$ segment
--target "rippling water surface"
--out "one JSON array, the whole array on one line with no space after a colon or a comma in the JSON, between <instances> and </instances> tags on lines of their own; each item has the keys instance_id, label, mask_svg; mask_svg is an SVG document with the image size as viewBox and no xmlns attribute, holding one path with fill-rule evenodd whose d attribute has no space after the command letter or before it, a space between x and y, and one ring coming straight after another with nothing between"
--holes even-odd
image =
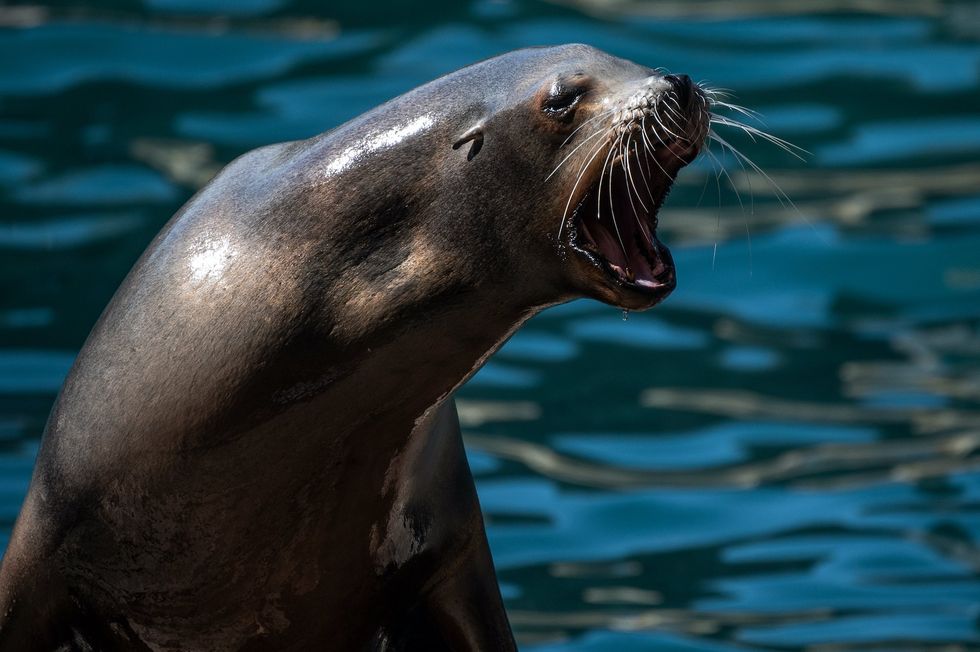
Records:
<instances>
[{"instance_id":1,"label":"rippling water surface","mask_svg":"<svg viewBox=\"0 0 980 652\"><path fill-rule=\"evenodd\" d=\"M361 3L333 10L303 1L120 0L95 4L7 5L0 7L0 516L4 543L22 500L47 411L78 347L126 271L166 219L223 164L252 146L319 133L441 73L519 46L579 41L735 90L739 102L763 112L770 130L812 152L803 163L768 145L732 135L733 142L762 166L796 206L779 202L772 184L717 150L731 179L703 160L683 172L662 216L661 229L678 262L679 288L663 307L624 319L618 310L585 300L547 311L520 331L461 392L461 415L509 613L523 649L543 651L980 650L980 95L980 10L976 3L872 1L856 12L845 2L559 0L552 2Z\"/></svg>"}]
</instances>

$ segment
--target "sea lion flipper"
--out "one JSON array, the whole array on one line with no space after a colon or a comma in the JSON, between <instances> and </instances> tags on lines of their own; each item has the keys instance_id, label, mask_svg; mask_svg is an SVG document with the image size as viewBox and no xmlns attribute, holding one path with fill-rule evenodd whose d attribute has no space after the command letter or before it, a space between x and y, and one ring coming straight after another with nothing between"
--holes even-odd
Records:
<instances>
[{"instance_id":1,"label":"sea lion flipper","mask_svg":"<svg viewBox=\"0 0 980 652\"><path fill-rule=\"evenodd\" d=\"M440 628L442 639L450 644L453 651L473 651L516 652L517 648L506 614L487 538L478 498L462 445L462 435L454 399L444 404L436 418L435 429L442 430L444 436L450 436L458 448L458 463L465 468L465 481L460 477L455 486L467 484L471 503L468 526L460 529L471 533L466 542L453 556L445 561L455 567L426 595L425 606L430 620Z\"/></svg>"},{"instance_id":2,"label":"sea lion flipper","mask_svg":"<svg viewBox=\"0 0 980 652\"><path fill-rule=\"evenodd\" d=\"M470 550L462 565L431 591L426 598L427 620L440 629L440 638L448 643L451 650L470 652L516 652L517 648L506 615L485 535Z\"/></svg>"}]
</instances>

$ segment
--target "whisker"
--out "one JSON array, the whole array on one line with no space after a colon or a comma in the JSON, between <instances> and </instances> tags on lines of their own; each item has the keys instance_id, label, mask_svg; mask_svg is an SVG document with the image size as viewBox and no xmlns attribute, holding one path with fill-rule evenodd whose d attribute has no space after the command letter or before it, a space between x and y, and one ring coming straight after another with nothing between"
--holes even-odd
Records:
<instances>
[{"instance_id":1,"label":"whisker","mask_svg":"<svg viewBox=\"0 0 980 652\"><path fill-rule=\"evenodd\" d=\"M660 118L658 110L652 113L658 124L669 134L677 140L682 140L690 143L690 138L678 135L669 130ZM661 135L654 130L657 137L660 141L664 148L685 165L687 162L674 151L670 148ZM673 111L668 102L672 98L668 98L663 104L666 110L671 111L676 116L674 120L679 126L681 118L679 114Z\"/></svg>"},{"instance_id":2,"label":"whisker","mask_svg":"<svg viewBox=\"0 0 980 652\"><path fill-rule=\"evenodd\" d=\"M613 224L617 239L624 253L624 257L628 260L628 255L618 227L618 224L615 218L615 209L613 204L612 187L612 172L610 168L608 187L609 202L611 211L610 218ZM602 184L606 174L606 169L611 159L611 156L615 150L615 146L611 146L604 162L600 177L599 185L597 195L599 199L597 206L597 220L601 220L601 214L598 207L601 203L602 199Z\"/></svg>"},{"instance_id":3,"label":"whisker","mask_svg":"<svg viewBox=\"0 0 980 652\"><path fill-rule=\"evenodd\" d=\"M817 231L812 221L803 214L796 205L782 189L769 175L750 159L732 146L732 145L720 137L715 132L711 131L710 134L713 139L728 146L734 154L750 166L754 171L760 175L777 191L776 196L781 205L785 207L787 203L793 210L810 228L812 232L822 239L825 239L824 235Z\"/></svg>"},{"instance_id":4,"label":"whisker","mask_svg":"<svg viewBox=\"0 0 980 652\"><path fill-rule=\"evenodd\" d=\"M761 123L765 124L762 114L756 111L743 106L718 100L713 100L713 105L729 109L737 112L749 118L757 120Z\"/></svg>"},{"instance_id":5,"label":"whisker","mask_svg":"<svg viewBox=\"0 0 980 652\"><path fill-rule=\"evenodd\" d=\"M566 156L558 164L555 168L544 180L547 181L559 170L561 166L573 156L576 152L580 148L593 138L596 136L608 131L608 129L604 130L600 128L586 138L579 144Z\"/></svg>"},{"instance_id":6,"label":"whisker","mask_svg":"<svg viewBox=\"0 0 980 652\"><path fill-rule=\"evenodd\" d=\"M699 118L698 120L699 124L704 125L710 124L710 109L708 105L708 98L703 94L698 94L699 104L698 108L699 114Z\"/></svg>"},{"instance_id":7,"label":"whisker","mask_svg":"<svg viewBox=\"0 0 980 652\"><path fill-rule=\"evenodd\" d=\"M656 159L656 148L649 139L647 135L648 128L647 130L645 123L645 115L641 120L641 134L645 143L649 157L665 176L670 177L670 175L660 162ZM657 132L653 130L655 135L661 143L666 146L666 144ZM650 195L651 201L655 206L656 200L651 191ZM647 185L648 191L649 189L649 185Z\"/></svg>"},{"instance_id":8,"label":"whisker","mask_svg":"<svg viewBox=\"0 0 980 652\"><path fill-rule=\"evenodd\" d=\"M621 146L620 152L623 159L623 171L627 186L627 197L633 212L635 220L640 229L641 234L643 227L630 190L630 184L634 184L633 189L636 190L637 199L646 212L646 208L643 204L638 191L635 187L635 183L632 178L632 174L629 162L629 158L628 145L622 143L623 138L620 138ZM631 138L632 133L627 133L627 144Z\"/></svg>"},{"instance_id":9,"label":"whisker","mask_svg":"<svg viewBox=\"0 0 980 652\"><path fill-rule=\"evenodd\" d=\"M708 135L722 145L728 147L737 158L743 161L747 164L756 172L764 177L773 187L777 192L777 197L782 205L788 204L794 208L799 213L798 209L789 197L773 179L753 161L746 156L726 140L719 136L715 131L711 130Z\"/></svg>"},{"instance_id":10,"label":"whisker","mask_svg":"<svg viewBox=\"0 0 980 652\"><path fill-rule=\"evenodd\" d=\"M728 180L730 186L735 193L741 210L744 217L744 205L739 191L727 169L721 162L719 159L715 159L719 161L721 172ZM744 166L736 156L736 160L743 169L744 171ZM726 145L722 144L723 152Z\"/></svg>"},{"instance_id":11,"label":"whisker","mask_svg":"<svg viewBox=\"0 0 980 652\"><path fill-rule=\"evenodd\" d=\"M674 164L663 159L665 149L683 164L689 163L675 150L678 141L699 146L711 163L718 196L719 211L716 231L720 229L721 211L721 179L723 175L734 192L743 215L750 254L752 245L749 220L745 215L746 203L729 169L728 151L748 180L749 209L754 216L755 201L752 177L756 173L770 184L780 205L791 207L806 220L799 209L771 176L718 132L719 127L738 129L754 141L763 140L803 161L807 150L742 120L765 123L761 114L731 101L732 93L726 89L712 88L703 81L696 84L699 90L687 108L682 109L679 97L671 93L662 94L637 116L639 123L628 122L622 126L603 124L603 119L618 112L618 106L603 111L589 118L575 128L564 140L559 149L571 143L573 147L545 178L550 179L583 149L588 151L578 169L562 215L558 233L559 242L568 219L572 203L589 170L594 170L597 158L604 155L598 174L596 220L602 220L602 203L608 202L613 229L628 266L629 256L616 215L618 195L621 209L632 210L638 225L642 230L641 211L648 214L656 210L657 200L651 181L661 177L654 174L654 165L669 180L673 178L666 167L676 168ZM613 187L616 183L617 167L621 168L629 207L625 205ZM710 180L706 178L697 202L700 207ZM579 139L579 134L590 125L596 125L592 132ZM716 239L712 257L713 268L719 243ZM716 142L722 151L712 151L711 142ZM635 181L638 174L643 184Z\"/></svg>"},{"instance_id":12,"label":"whisker","mask_svg":"<svg viewBox=\"0 0 980 652\"><path fill-rule=\"evenodd\" d=\"M708 97L713 99L715 96L725 98L733 98L734 92L730 89L718 87L717 88L708 86L708 82L699 82L698 85L701 89Z\"/></svg>"},{"instance_id":13,"label":"whisker","mask_svg":"<svg viewBox=\"0 0 980 652\"><path fill-rule=\"evenodd\" d=\"M656 137L663 146L663 148L670 152L676 158L686 164L681 157L671 150L666 142L659 132L655 128L653 132ZM652 157L654 161L661 170L668 178L671 176L656 158L655 153L656 148L651 145L650 149L654 156ZM661 127L676 138L679 138L663 125L663 123L660 119L658 114L655 110L653 114L656 121Z\"/></svg>"},{"instance_id":14,"label":"whisker","mask_svg":"<svg viewBox=\"0 0 980 652\"><path fill-rule=\"evenodd\" d=\"M618 110L617 107L613 107L602 112L588 119L581 125L569 134L559 147L559 149L563 148L574 136L581 129L592 122L598 119L613 113Z\"/></svg>"},{"instance_id":15,"label":"whisker","mask_svg":"<svg viewBox=\"0 0 980 652\"><path fill-rule=\"evenodd\" d=\"M712 270L715 270L715 263L718 244L718 234L720 230L721 216L721 207L720 170L724 168L721 162L709 148L705 148L705 152L712 160L712 164L715 171L716 186L718 203L716 218L716 238L713 249L712 256ZM707 184L706 180L705 189Z\"/></svg>"},{"instance_id":16,"label":"whisker","mask_svg":"<svg viewBox=\"0 0 980 652\"><path fill-rule=\"evenodd\" d=\"M633 143L636 154L641 170L640 176L647 191L648 196L651 202L655 205L656 201L652 190L649 185L648 179L651 175L649 164L646 162L648 150L644 144L644 155L641 156L639 149L641 147L639 142L634 141Z\"/></svg>"},{"instance_id":17,"label":"whisker","mask_svg":"<svg viewBox=\"0 0 980 652\"><path fill-rule=\"evenodd\" d=\"M748 221L745 217L744 212L744 205L742 205L741 197L737 188L731 178L726 172L730 183L738 198L742 213L748 251L749 257L749 276L753 276L753 265L752 240ZM752 196L752 206L751 213L754 214L754 196L752 193L750 184L750 196ZM744 172L745 168L741 160L736 155L736 160ZM723 150L726 145L722 144ZM731 149L731 145L727 146Z\"/></svg>"},{"instance_id":18,"label":"whisker","mask_svg":"<svg viewBox=\"0 0 980 652\"><path fill-rule=\"evenodd\" d=\"M575 192L579 184L584 177L585 172L602 150L603 146L605 145L605 141L600 141L591 152L588 158L580 167L575 183L570 191L568 200L563 213L557 236L557 239L560 244L561 235L565 222L566 224L569 207L572 201L575 196Z\"/></svg>"},{"instance_id":19,"label":"whisker","mask_svg":"<svg viewBox=\"0 0 980 652\"><path fill-rule=\"evenodd\" d=\"M632 185L634 191L636 192L637 200L645 211L649 211L643 202L633 177L633 173L629 161L629 145L632 140L633 135L631 131L627 136L626 143L623 147L625 167L629 181Z\"/></svg>"},{"instance_id":20,"label":"whisker","mask_svg":"<svg viewBox=\"0 0 980 652\"><path fill-rule=\"evenodd\" d=\"M677 97L673 95L668 95L663 104L665 109L671 114L670 116L676 128L680 131L684 132L684 125L687 121L682 114L683 112L680 106ZM678 137L684 140L690 140L685 136ZM673 102L674 108L670 107Z\"/></svg>"},{"instance_id":21,"label":"whisker","mask_svg":"<svg viewBox=\"0 0 980 652\"><path fill-rule=\"evenodd\" d=\"M716 114L712 114L710 119L711 123L725 125L743 130L750 138L757 137L761 138L773 144L802 161L806 161L801 154L813 155L810 152L785 140L751 126L724 116L720 116Z\"/></svg>"},{"instance_id":22,"label":"whisker","mask_svg":"<svg viewBox=\"0 0 980 652\"><path fill-rule=\"evenodd\" d=\"M709 176L705 174L705 181L700 195L695 205L695 208L699 208L704 198L708 184ZM705 148L704 152L713 158L713 154L706 148ZM715 164L713 161L712 164L714 170Z\"/></svg>"},{"instance_id":23,"label":"whisker","mask_svg":"<svg viewBox=\"0 0 980 652\"><path fill-rule=\"evenodd\" d=\"M669 105L664 102L658 101L655 106L652 112L654 118L659 125L669 134L676 139L680 139L681 137L673 132L664 124L663 120L661 120L659 111L657 110L659 106L664 105L669 111L670 109ZM663 142L662 138L660 142Z\"/></svg>"},{"instance_id":24,"label":"whisker","mask_svg":"<svg viewBox=\"0 0 980 652\"><path fill-rule=\"evenodd\" d=\"M752 243L748 220L745 217L745 211L741 196L730 175L726 171L725 173L728 178L731 185L737 196L742 213L747 242L749 257L749 275L752 276L753 272L753 264ZM752 190L750 181L749 191L750 189L750 215L754 215L754 194ZM736 160L745 172L745 167L737 156ZM726 145L722 144L723 151Z\"/></svg>"}]
</instances>

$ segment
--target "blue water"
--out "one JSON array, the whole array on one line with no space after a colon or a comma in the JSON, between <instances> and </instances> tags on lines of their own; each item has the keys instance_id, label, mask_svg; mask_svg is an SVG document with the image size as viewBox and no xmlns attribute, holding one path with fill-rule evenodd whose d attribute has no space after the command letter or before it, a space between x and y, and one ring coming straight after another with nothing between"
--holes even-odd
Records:
<instances>
[{"instance_id":1,"label":"blue water","mask_svg":"<svg viewBox=\"0 0 980 652\"><path fill-rule=\"evenodd\" d=\"M0 7L0 225L0 547L5 542L22 500L48 409L79 346L126 271L166 219L221 166L252 146L319 133L439 74L516 47L578 41L733 90L740 103L763 112L768 129L809 151L802 162L767 144L730 134L731 142L760 164L793 202L781 201L772 184L716 148L731 180L705 158L683 172L661 218L661 232L675 254L680 286L664 306L638 316L584 300L549 310L527 324L460 393L461 416L507 606L522 649L553 652L658 650L711 652L749 650L834 652L980 649L980 97L980 11L976 3L886 1L825 14L787 3L651 3L592 0L371 3L324 9L311 2L150 0Z\"/></svg>"}]
</instances>

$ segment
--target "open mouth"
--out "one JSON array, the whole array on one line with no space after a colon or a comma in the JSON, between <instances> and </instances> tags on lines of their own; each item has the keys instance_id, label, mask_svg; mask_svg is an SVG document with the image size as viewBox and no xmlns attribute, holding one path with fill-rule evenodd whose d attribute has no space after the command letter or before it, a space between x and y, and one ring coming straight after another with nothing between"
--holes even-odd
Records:
<instances>
[{"instance_id":1,"label":"open mouth","mask_svg":"<svg viewBox=\"0 0 980 652\"><path fill-rule=\"evenodd\" d=\"M655 148L634 145L619 148L603 162L594 182L583 193L571 216L571 246L598 267L619 287L660 300L666 297L675 287L674 265L669 251L656 237L658 213L679 170L696 157L699 147L683 137L661 143Z\"/></svg>"},{"instance_id":2,"label":"open mouth","mask_svg":"<svg viewBox=\"0 0 980 652\"><path fill-rule=\"evenodd\" d=\"M674 264L669 251L657 238L658 214L679 171L696 158L709 133L709 102L701 88L684 75L668 75L649 77L631 89L631 94L616 107L606 132L606 139L580 171L568 205L575 208L566 218L570 234L568 242L572 249L599 270L606 283L594 290L603 300L628 308L642 309L656 304L669 294L676 285Z\"/></svg>"}]
</instances>

